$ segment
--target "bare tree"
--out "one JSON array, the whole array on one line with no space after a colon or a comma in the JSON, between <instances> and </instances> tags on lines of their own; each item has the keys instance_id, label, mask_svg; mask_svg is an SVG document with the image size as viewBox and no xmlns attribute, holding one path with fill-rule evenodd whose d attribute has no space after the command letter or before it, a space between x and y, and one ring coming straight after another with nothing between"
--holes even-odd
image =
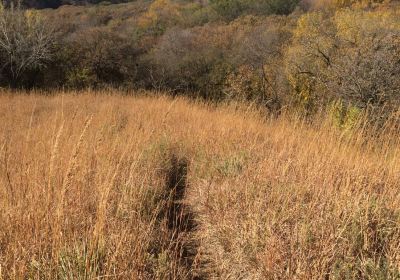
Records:
<instances>
[{"instance_id":1,"label":"bare tree","mask_svg":"<svg viewBox=\"0 0 400 280\"><path fill-rule=\"evenodd\" d=\"M24 11L19 6L15 7L5 8L1 5L0 14L0 55L1 71L4 77L8 80L8 84L13 87L17 86L21 78L26 72L39 69L45 67L52 56L54 37L52 31L38 13L33 11Z\"/></svg>"},{"instance_id":2,"label":"bare tree","mask_svg":"<svg viewBox=\"0 0 400 280\"><path fill-rule=\"evenodd\" d=\"M369 106L367 105L376 106L390 105L397 108L400 100L400 82L399 78L400 70L400 48L399 41L400 32L387 32L382 31L381 34L366 39L360 44L352 48L347 48L343 50L335 61L335 65L331 68L330 75L331 79L327 83L328 87L332 93L362 108Z\"/></svg>"}]
</instances>

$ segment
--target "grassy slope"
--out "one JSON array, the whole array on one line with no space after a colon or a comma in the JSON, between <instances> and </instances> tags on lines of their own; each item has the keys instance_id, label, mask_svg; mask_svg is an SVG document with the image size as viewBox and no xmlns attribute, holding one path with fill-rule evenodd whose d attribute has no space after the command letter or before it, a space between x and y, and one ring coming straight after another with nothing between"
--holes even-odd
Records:
<instances>
[{"instance_id":1,"label":"grassy slope","mask_svg":"<svg viewBox=\"0 0 400 280\"><path fill-rule=\"evenodd\" d=\"M13 95L4 93L0 98L0 279L19 279L23 277L54 279L87 279L105 275L121 279L189 279L199 275L206 279L319 279L327 277L331 279L394 279L399 277L400 241L399 191L398 186L400 170L398 135L387 130L378 143L355 134L350 137L326 125L310 126L284 117L266 121L252 108L217 107L161 97L123 97L106 93L96 96L91 93L81 95L61 94L50 97L35 95ZM179 201L195 218L197 227L187 230L170 225L172 210L169 183L177 162L187 163L186 194ZM185 253L189 247L198 255L194 258ZM183 257L192 258L183 262Z\"/></svg>"}]
</instances>

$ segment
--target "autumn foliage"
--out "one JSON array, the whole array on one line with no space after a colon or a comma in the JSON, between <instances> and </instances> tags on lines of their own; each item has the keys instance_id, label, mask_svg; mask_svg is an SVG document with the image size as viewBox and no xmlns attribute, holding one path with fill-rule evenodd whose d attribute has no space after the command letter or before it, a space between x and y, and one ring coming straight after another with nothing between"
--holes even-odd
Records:
<instances>
[{"instance_id":1,"label":"autumn foliage","mask_svg":"<svg viewBox=\"0 0 400 280\"><path fill-rule=\"evenodd\" d=\"M75 2L55 9L33 10L25 7L58 7L67 1L29 0L16 3L7 1L0 5L0 279L249 279L400 279L400 160L400 7L397 2L368 0L208 0L140 0L117 4L121 0Z\"/></svg>"}]
</instances>

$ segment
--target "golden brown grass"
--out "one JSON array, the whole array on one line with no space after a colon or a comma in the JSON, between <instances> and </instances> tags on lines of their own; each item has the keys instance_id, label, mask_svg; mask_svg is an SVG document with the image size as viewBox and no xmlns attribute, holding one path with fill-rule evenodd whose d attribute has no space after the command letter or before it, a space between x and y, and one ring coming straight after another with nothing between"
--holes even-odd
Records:
<instances>
[{"instance_id":1,"label":"golden brown grass","mask_svg":"<svg viewBox=\"0 0 400 280\"><path fill-rule=\"evenodd\" d=\"M400 214L399 210L400 148L398 133L389 129L377 138L367 138L365 131L343 132L322 121L312 125L287 117L268 120L251 107L228 105L215 106L164 97L123 97L107 91L97 94L89 93L80 94L62 93L49 97L37 95L3 93L0 97L0 279L192 279L363 279L398 279L400 275ZM170 205L175 205L168 183L176 162L187 162L186 195L180 203L195 217L196 227L186 231L169 225ZM188 245L197 255L189 261L184 261Z\"/></svg>"}]
</instances>

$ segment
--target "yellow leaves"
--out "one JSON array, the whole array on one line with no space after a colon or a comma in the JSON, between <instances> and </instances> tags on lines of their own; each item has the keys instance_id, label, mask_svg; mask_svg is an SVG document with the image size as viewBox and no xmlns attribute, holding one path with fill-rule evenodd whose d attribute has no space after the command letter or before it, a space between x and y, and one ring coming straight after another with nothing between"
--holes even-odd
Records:
<instances>
[{"instance_id":1,"label":"yellow leaves","mask_svg":"<svg viewBox=\"0 0 400 280\"><path fill-rule=\"evenodd\" d=\"M394 0L314 0L312 6L317 9L322 9L326 8L336 10L334 9L350 8L348 7L355 8L359 8L363 9L368 8L376 8L383 4L389 3L393 1Z\"/></svg>"},{"instance_id":2,"label":"yellow leaves","mask_svg":"<svg viewBox=\"0 0 400 280\"><path fill-rule=\"evenodd\" d=\"M374 35L390 31L400 31L400 20L398 12L388 11L366 11L345 9L347 10L341 10L336 12L332 19L336 27L338 37L344 40L356 43Z\"/></svg>"},{"instance_id":3,"label":"yellow leaves","mask_svg":"<svg viewBox=\"0 0 400 280\"><path fill-rule=\"evenodd\" d=\"M336 100L330 104L329 109L329 114L334 126L344 130L348 131L356 127L357 124L360 120L362 116L362 112L361 109L355 106L345 105L342 100Z\"/></svg>"},{"instance_id":4,"label":"yellow leaves","mask_svg":"<svg viewBox=\"0 0 400 280\"><path fill-rule=\"evenodd\" d=\"M204 23L208 21L209 13L208 9L202 6L200 3L187 1L167 0L154 0L150 6L147 12L141 15L138 21L138 25L143 29L155 28L159 31L165 31L169 27L178 25L181 26L189 26L198 25L198 23L203 22Z\"/></svg>"},{"instance_id":5,"label":"yellow leaves","mask_svg":"<svg viewBox=\"0 0 400 280\"><path fill-rule=\"evenodd\" d=\"M315 82L313 78L307 74L299 74L295 75L288 75L288 81L291 88L291 92L293 100L293 104L299 112L308 114L309 113L316 109L315 104L316 99Z\"/></svg>"},{"instance_id":6,"label":"yellow leaves","mask_svg":"<svg viewBox=\"0 0 400 280\"><path fill-rule=\"evenodd\" d=\"M25 13L25 17L27 21L29 27L32 27L36 25L41 19L39 14L38 11L32 10L26 10Z\"/></svg>"},{"instance_id":7,"label":"yellow leaves","mask_svg":"<svg viewBox=\"0 0 400 280\"><path fill-rule=\"evenodd\" d=\"M241 66L237 69L237 73L232 73L227 77L224 92L225 90L225 94L231 98L235 98L245 100L258 95L259 96L264 93L262 77L253 69L249 66Z\"/></svg>"},{"instance_id":8,"label":"yellow leaves","mask_svg":"<svg viewBox=\"0 0 400 280\"><path fill-rule=\"evenodd\" d=\"M329 49L331 49L334 43L335 35L335 29L330 20L328 14L321 12L315 12L306 14L299 18L297 26L293 33L295 42L298 43L304 47L309 49L318 50L322 52L329 52ZM315 53L315 55L319 55L321 53Z\"/></svg>"},{"instance_id":9,"label":"yellow leaves","mask_svg":"<svg viewBox=\"0 0 400 280\"><path fill-rule=\"evenodd\" d=\"M360 102L372 102L363 94L373 87L371 91L376 101L380 98L380 92L386 92L394 82L382 82L378 76L383 78L386 76L381 72L387 69L388 73L393 73L390 63L386 68L385 63L376 60L386 59L388 62L393 61L394 53L400 40L398 35L400 31L400 10L365 10L352 8L338 10L334 12L316 12L305 14L299 18L297 26L294 30L292 44L287 47L285 54L285 63L286 77L289 82L293 94L298 97L299 103L303 105L308 105L313 96L317 94L322 99L326 96L334 97L340 94L350 99L356 96ZM383 90L375 90L378 84ZM373 80L374 86L369 85Z\"/></svg>"},{"instance_id":10,"label":"yellow leaves","mask_svg":"<svg viewBox=\"0 0 400 280\"><path fill-rule=\"evenodd\" d=\"M332 2L333 6L336 7L345 7L349 5L351 5L351 1L347 0L335 0L333 1Z\"/></svg>"},{"instance_id":11,"label":"yellow leaves","mask_svg":"<svg viewBox=\"0 0 400 280\"><path fill-rule=\"evenodd\" d=\"M305 35L310 36L319 36L320 31L319 28L321 25L323 21L323 16L321 12L317 12L313 13L308 13L304 15L299 18L297 26L294 31L294 36L297 37L301 37Z\"/></svg>"},{"instance_id":12,"label":"yellow leaves","mask_svg":"<svg viewBox=\"0 0 400 280\"><path fill-rule=\"evenodd\" d=\"M330 20L325 13L319 12L312 13L309 13L304 15L299 18L297 26L293 32L293 44L287 48L286 55L287 69L289 73L292 72L304 71L303 66L307 67L307 72L313 72L320 68L319 64L329 64L329 57L335 45L335 29Z\"/></svg>"},{"instance_id":13,"label":"yellow leaves","mask_svg":"<svg viewBox=\"0 0 400 280\"><path fill-rule=\"evenodd\" d=\"M335 9L346 8L346 7L361 8L372 7L382 3L390 1L391 0L385 1L387 0L319 0L319 1L313 5L317 7L317 8L330 7Z\"/></svg>"},{"instance_id":14,"label":"yellow leaves","mask_svg":"<svg viewBox=\"0 0 400 280\"><path fill-rule=\"evenodd\" d=\"M155 0L151 5L148 11L141 16L138 21L139 26L143 28L154 26L162 22L169 22L174 21L182 17L180 12L179 5L175 3L171 2L171 0Z\"/></svg>"},{"instance_id":15,"label":"yellow leaves","mask_svg":"<svg viewBox=\"0 0 400 280\"><path fill-rule=\"evenodd\" d=\"M337 34L341 37L345 38L348 40L353 41L354 34L357 29L356 25L357 25L356 20L354 20L357 16L354 14L358 12L352 11L350 14L347 10L345 11L338 12L334 15L333 20L337 29Z\"/></svg>"},{"instance_id":16,"label":"yellow leaves","mask_svg":"<svg viewBox=\"0 0 400 280\"><path fill-rule=\"evenodd\" d=\"M341 43L348 43L357 44L371 38L376 35L396 32L400 32L400 11L383 10L368 11L353 9L343 9L337 11L332 15L326 13L320 12L309 13L304 15L299 18L297 26L293 31L294 43L288 50L293 53L292 47L295 46L302 48L307 53L318 56L323 53L327 54L333 46Z\"/></svg>"}]
</instances>

